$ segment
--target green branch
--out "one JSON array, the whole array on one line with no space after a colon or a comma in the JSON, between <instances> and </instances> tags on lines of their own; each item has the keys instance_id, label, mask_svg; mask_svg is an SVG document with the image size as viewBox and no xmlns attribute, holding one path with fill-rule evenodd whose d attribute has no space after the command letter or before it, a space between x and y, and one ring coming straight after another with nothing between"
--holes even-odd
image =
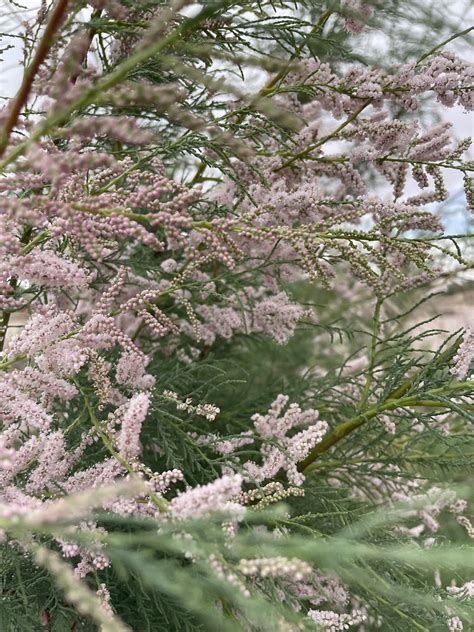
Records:
<instances>
[{"instance_id":1,"label":"green branch","mask_svg":"<svg viewBox=\"0 0 474 632\"><path fill-rule=\"evenodd\" d=\"M26 141L17 145L11 152L0 164L0 171L4 170L8 165L27 152L31 145L44 136L54 127L65 124L74 113L92 104L98 96L119 84L138 66L154 55L186 38L202 22L210 18L232 2L230 0L223 0L204 7L195 17L185 18L181 24L168 35L147 46L137 49L135 53L121 62L114 71L98 80L94 85L84 92L82 96L57 113L49 116L37 127Z\"/></svg>"},{"instance_id":2,"label":"green branch","mask_svg":"<svg viewBox=\"0 0 474 632\"><path fill-rule=\"evenodd\" d=\"M422 375L422 369L403 382L400 386L393 390L385 401L370 407L337 426L319 442L307 457L298 464L299 471L305 472L312 463L322 454L326 452L333 446L369 421L383 412L409 406L420 405L420 401L424 401L432 396L447 394L460 390L474 387L474 381L464 382L426 391L419 395L405 396ZM433 361L434 366L442 365L454 355L462 339L459 338Z\"/></svg>"}]
</instances>

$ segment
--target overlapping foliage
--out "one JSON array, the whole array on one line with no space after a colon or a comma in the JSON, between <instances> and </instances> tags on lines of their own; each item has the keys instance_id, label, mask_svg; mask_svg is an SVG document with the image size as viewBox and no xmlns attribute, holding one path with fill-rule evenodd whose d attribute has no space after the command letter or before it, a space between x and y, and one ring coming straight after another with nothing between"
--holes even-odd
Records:
<instances>
[{"instance_id":1,"label":"overlapping foliage","mask_svg":"<svg viewBox=\"0 0 474 632\"><path fill-rule=\"evenodd\" d=\"M0 523L2 538L1 630L401 630L458 630L470 628L473 594L469 475L472 468L472 364L474 341L471 331L439 332L435 321L423 323L423 308L439 287L465 290L464 272L470 268L467 235L450 236L439 204L449 197L444 175L450 170L462 176L467 207L473 207L473 163L469 159L470 139L454 139L448 123L426 116L427 109L474 108L474 65L456 55L453 42L470 37L471 27L457 33L448 19L432 24L436 42L401 41L399 27L407 17L405 3L344 0L338 2L214 0L201 3L111 0L59 1L42 5L22 34L25 64L22 85L0 113L0 305L3 320L0 365ZM361 38L378 33L397 49L389 59L377 59ZM427 5L410 7L420 24L426 23Z\"/></svg>"}]
</instances>

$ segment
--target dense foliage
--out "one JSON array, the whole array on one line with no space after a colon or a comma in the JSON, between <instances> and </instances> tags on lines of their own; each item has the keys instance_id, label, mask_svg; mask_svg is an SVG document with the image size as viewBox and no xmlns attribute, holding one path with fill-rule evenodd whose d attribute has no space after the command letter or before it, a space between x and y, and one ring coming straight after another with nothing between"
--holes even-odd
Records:
<instances>
[{"instance_id":1,"label":"dense foliage","mask_svg":"<svg viewBox=\"0 0 474 632\"><path fill-rule=\"evenodd\" d=\"M323 630L467 630L472 623L474 590L471 517L474 334L468 330L442 331L425 310L443 292L454 299L469 289L469 233L454 236L449 226L450 192L444 176L453 171L463 183L466 209L474 209L474 163L469 158L470 138L455 139L444 115L449 108L474 110L474 65L457 55L457 43L470 41L472 27L461 29L429 2L349 0L206 0L199 4L178 0L46 0L19 32L3 33L3 54L18 40L23 47L24 69L20 87L0 111L0 423L0 496L1 572L0 631ZM22 16L24 7L11 1L12 10Z\"/></svg>"}]
</instances>

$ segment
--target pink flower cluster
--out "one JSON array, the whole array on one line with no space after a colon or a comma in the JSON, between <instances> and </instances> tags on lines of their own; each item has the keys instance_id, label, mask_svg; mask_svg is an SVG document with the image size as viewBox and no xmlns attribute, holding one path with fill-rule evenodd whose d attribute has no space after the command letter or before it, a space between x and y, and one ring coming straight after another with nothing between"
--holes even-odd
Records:
<instances>
[{"instance_id":1,"label":"pink flower cluster","mask_svg":"<svg viewBox=\"0 0 474 632\"><path fill-rule=\"evenodd\" d=\"M260 465L253 461L245 461L239 465L247 481L258 483L273 479L281 469L285 470L289 483L300 487L305 479L304 475L298 470L298 465L323 438L329 426L325 421L318 420L318 412L312 408L304 411L296 404L288 405L289 397L280 394L272 404L266 415L256 414L252 416L254 431L247 431L230 438L222 438L217 434L191 435L200 445L207 445L217 452L224 455L237 454L240 447L258 443L261 460Z\"/></svg>"},{"instance_id":2,"label":"pink flower cluster","mask_svg":"<svg viewBox=\"0 0 474 632\"><path fill-rule=\"evenodd\" d=\"M133 70L156 53L161 36L184 22L179 1L172 9L151 7L145 16L129 2L95 0L89 3L106 26L133 24L133 34L106 37L113 68L94 66L90 47L98 31L84 29L71 11L64 35L42 43L48 49L12 126L8 127L15 99L0 114L0 311L0 518L33 527L69 522L63 537L52 538L62 555L75 563L75 577L62 570L61 559L39 551L37 561L61 574L73 602L75 579L107 568L110 563L103 541L107 533L93 515L95 509L154 520L157 528L171 527L186 541L188 521L222 514L227 550L233 553L232 539L249 512L304 494L302 463L326 439L330 426L313 407L305 410L280 393L265 413L249 414L243 431L226 432L226 411L193 393L181 399L179 381L189 367L162 375L171 360L192 364L206 357L212 347L236 342L244 335L263 335L282 346L289 341L302 320L315 315L296 301L302 276L328 287L342 270L375 291L378 298L427 281L436 273L431 242L444 229L441 221L423 205L448 199L443 169L463 172L468 205L473 203L472 164L462 161L471 139L454 143L448 123L426 126L412 117L401 120L394 111L416 112L432 94L440 104L474 110L474 65L438 48L419 60L386 71L360 64L336 68L318 59L287 64L258 96L237 92L218 104L226 113L214 121L191 111L190 102L201 104L201 90L213 101L219 91L234 89L209 77L184 57L173 61L182 80L166 81L170 59L160 56L164 81L158 86L134 76ZM312 623L331 632L377 623L336 575L324 575L303 560L283 556L242 558L229 562L206 551L211 570L250 597L249 587L262 587L267 580L307 606ZM418 479L406 481L397 465L371 460L349 489L355 497L378 504L404 503L406 524L397 533L415 539L430 532L423 545L433 545L442 512L449 513L470 538L474 531L462 499ZM161 422L157 401L169 403L179 436L218 456L221 477L192 486L190 473L168 464L156 472L146 462L148 451L171 457L147 432ZM340 5L345 29L356 34L373 14L372 2L345 0ZM452 362L451 374L462 381L470 376L474 347L474 335L468 330ZM98 622L114 619L107 586L101 583L97 595L82 592ZM175 179L167 166L171 150L188 142L192 161L176 162ZM455 598L472 597L473 584L446 589ZM374 195L370 183L382 176L391 194ZM399 430L391 415L377 416L390 435ZM342 484L336 474L349 472L344 462L328 482L334 489ZM202 424L225 420L215 433L201 432ZM43 2L37 21L41 28L51 12ZM462 630L462 620L449 615L448 628ZM218 179L208 175L208 164L221 165ZM196 142L203 151L203 161L195 171ZM410 177L421 191L413 196L406 193ZM359 394L357 375L344 395ZM450 255L459 265L466 262L455 248ZM167 126L181 130L170 144ZM431 232L431 237L410 238L414 232ZM248 116L249 127L232 124ZM263 532L276 540L282 531ZM190 545L189 561L199 560Z\"/></svg>"}]
</instances>

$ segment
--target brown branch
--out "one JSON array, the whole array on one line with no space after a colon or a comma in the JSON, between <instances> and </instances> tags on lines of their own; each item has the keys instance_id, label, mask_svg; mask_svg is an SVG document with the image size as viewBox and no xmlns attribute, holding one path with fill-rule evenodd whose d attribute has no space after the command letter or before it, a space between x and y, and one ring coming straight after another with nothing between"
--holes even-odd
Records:
<instances>
[{"instance_id":1,"label":"brown branch","mask_svg":"<svg viewBox=\"0 0 474 632\"><path fill-rule=\"evenodd\" d=\"M61 23L68 5L68 0L58 0L44 31L31 64L26 68L21 85L16 95L10 104L8 115L3 127L0 138L0 156L3 154L8 144L12 131L17 123L21 112L29 97L35 75L48 54L53 42L53 36Z\"/></svg>"}]
</instances>

